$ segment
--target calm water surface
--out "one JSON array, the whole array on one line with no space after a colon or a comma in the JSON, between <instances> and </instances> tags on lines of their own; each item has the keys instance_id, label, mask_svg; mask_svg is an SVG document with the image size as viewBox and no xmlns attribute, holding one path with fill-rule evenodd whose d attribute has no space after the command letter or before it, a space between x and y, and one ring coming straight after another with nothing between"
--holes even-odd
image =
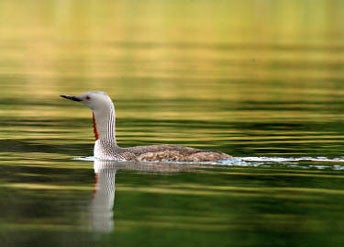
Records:
<instances>
[{"instance_id":1,"label":"calm water surface","mask_svg":"<svg viewBox=\"0 0 344 247\"><path fill-rule=\"evenodd\" d=\"M39 1L26 1L20 4L3 0L0 4L0 86L0 238L1 246L289 246L342 246L344 241L344 142L343 138L344 100L344 8L342 1L315 1L311 12L305 1L202 1L151 2L143 4L132 1L92 1L86 5L81 2ZM83 157L92 156L93 140L90 111L82 105L59 98L62 93L80 93L91 90L104 90L114 99L117 112L117 139L121 146L168 143L218 150L234 155L235 159L217 164L137 164L94 161Z\"/></svg>"}]
</instances>

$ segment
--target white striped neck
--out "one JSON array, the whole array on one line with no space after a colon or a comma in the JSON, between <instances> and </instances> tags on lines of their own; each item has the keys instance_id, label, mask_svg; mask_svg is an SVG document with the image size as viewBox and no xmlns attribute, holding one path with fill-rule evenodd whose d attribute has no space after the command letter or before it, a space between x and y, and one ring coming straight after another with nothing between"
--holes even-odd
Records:
<instances>
[{"instance_id":1,"label":"white striped neck","mask_svg":"<svg viewBox=\"0 0 344 247\"><path fill-rule=\"evenodd\" d=\"M114 106L112 102L109 102L99 109L93 110L93 125L94 133L96 141L99 140L102 142L111 144L115 146L117 146L115 136L115 111Z\"/></svg>"}]
</instances>

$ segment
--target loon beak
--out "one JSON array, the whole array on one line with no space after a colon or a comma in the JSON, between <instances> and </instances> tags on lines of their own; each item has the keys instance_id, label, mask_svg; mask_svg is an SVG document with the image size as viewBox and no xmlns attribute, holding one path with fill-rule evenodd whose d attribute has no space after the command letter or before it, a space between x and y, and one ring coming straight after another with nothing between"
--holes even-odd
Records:
<instances>
[{"instance_id":1,"label":"loon beak","mask_svg":"<svg viewBox=\"0 0 344 247\"><path fill-rule=\"evenodd\" d=\"M76 96L64 95L60 95L61 97L71 100L79 102L83 100L81 99Z\"/></svg>"}]
</instances>

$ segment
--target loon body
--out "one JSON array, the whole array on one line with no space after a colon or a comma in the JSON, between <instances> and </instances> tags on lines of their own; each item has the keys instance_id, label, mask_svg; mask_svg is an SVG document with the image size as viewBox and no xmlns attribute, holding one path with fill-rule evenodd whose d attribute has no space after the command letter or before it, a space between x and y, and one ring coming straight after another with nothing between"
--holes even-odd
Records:
<instances>
[{"instance_id":1,"label":"loon body","mask_svg":"<svg viewBox=\"0 0 344 247\"><path fill-rule=\"evenodd\" d=\"M205 150L182 146L169 144L157 145L139 146L124 148L118 146L115 137L115 110L114 105L110 97L105 92L89 92L77 96L59 95L64 98L82 103L90 108L93 114L93 123L95 139L96 139L94 149L94 157L98 159L105 160L130 161L149 161L178 162L202 162L217 161L231 158L231 156L222 152L216 151Z\"/></svg>"}]
</instances>

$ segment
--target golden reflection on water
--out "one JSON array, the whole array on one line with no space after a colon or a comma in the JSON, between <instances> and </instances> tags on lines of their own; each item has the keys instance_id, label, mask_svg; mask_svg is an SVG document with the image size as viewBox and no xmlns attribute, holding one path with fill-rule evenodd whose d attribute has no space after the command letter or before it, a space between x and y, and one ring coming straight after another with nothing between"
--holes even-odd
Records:
<instances>
[{"instance_id":1,"label":"golden reflection on water","mask_svg":"<svg viewBox=\"0 0 344 247\"><path fill-rule=\"evenodd\" d=\"M4 0L0 5L0 16L4 21L0 22L0 32L2 36L1 61L3 76L18 75L18 80L12 80L11 85L5 85L4 91L10 95L27 95L27 92L37 92L31 97L52 96L61 91L82 91L93 88L100 88L107 91L115 97L130 98L142 97L157 98L191 98L204 99L216 97L220 99L234 98L240 99L245 92L255 99L264 98L270 93L282 95L280 86L285 90L293 90L287 94L296 98L311 94L323 95L328 93L317 81L326 81L326 85L343 76L343 48L340 34L343 30L343 1L318 1L311 12L307 3L295 1L263 1L203 1L199 2L185 1L170 2L162 1L147 2L133 1L91 1L87 4L77 1L40 1L33 4L31 0L20 4ZM268 87L263 84L268 80L279 86ZM316 84L303 88L300 84L309 84L309 80ZM11 91L13 85L21 88L20 92ZM291 87L290 82L300 86ZM287 80L287 85L279 83Z\"/></svg>"},{"instance_id":2,"label":"golden reflection on water","mask_svg":"<svg viewBox=\"0 0 344 247\"><path fill-rule=\"evenodd\" d=\"M218 144L227 145L231 143L261 146L260 150L272 148L286 150L285 146L276 147L277 144L321 144L335 150L341 148L340 127L339 123L343 117L341 109L344 94L342 79L344 75L343 42L344 7L342 1L318 1L310 7L307 2L295 1L177 1L173 2L161 1L146 2L134 1L90 1L86 4L82 1L33 1L26 1L20 4L12 1L0 1L0 68L1 98L0 113L5 121L1 128L1 139L18 140L24 143L22 153L16 153L17 157L26 157L25 148L39 145L62 146L66 143L87 144L84 155L91 154L93 140L89 110L80 105L73 105L58 98L60 93L77 93L94 89L107 91L115 101L118 119L118 135L125 145L140 142L176 142L209 147ZM268 125L293 123L308 126L296 132L292 127L283 130L254 128L257 122ZM315 123L326 124L334 122L328 129L308 129ZM48 158L55 155L35 151L36 157ZM240 129L242 123L250 124L250 128ZM10 152L4 152L8 158L14 155Z\"/></svg>"}]
</instances>

